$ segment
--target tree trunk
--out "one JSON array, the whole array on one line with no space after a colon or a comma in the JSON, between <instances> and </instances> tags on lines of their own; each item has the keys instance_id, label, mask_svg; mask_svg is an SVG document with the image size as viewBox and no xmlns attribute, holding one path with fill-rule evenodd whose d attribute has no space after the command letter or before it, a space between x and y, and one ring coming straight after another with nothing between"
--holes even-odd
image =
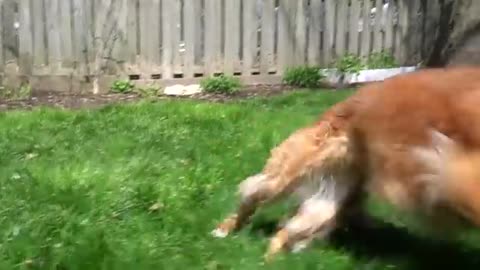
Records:
<instances>
[{"instance_id":1,"label":"tree trunk","mask_svg":"<svg viewBox=\"0 0 480 270\"><path fill-rule=\"evenodd\" d=\"M435 37L432 41L432 44L425 44L432 48L425 56L425 62L427 66L433 67L459 65L480 65L480 17L477 15L480 14L480 1L476 0L438 0L439 8L439 20Z\"/></svg>"}]
</instances>

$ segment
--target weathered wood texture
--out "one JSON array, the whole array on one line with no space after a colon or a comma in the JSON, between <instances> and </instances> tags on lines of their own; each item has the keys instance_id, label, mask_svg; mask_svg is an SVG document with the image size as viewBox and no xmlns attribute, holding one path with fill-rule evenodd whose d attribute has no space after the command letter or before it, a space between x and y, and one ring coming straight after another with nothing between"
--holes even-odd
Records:
<instances>
[{"instance_id":1,"label":"weathered wood texture","mask_svg":"<svg viewBox=\"0 0 480 270\"><path fill-rule=\"evenodd\" d=\"M431 36L435 12L425 12L424 8L435 5L407 4L407 1L357 0L123 0L0 0L0 73L11 63L18 65L20 74L30 76L123 76L148 80L162 80L173 82L177 79L198 79L205 76L223 73L252 78L256 76L281 76L288 67L300 65L312 65L329 68L334 61L347 53L366 56L374 52L388 51L393 54L399 64L412 64L412 59L419 60L419 55Z\"/></svg>"}]
</instances>

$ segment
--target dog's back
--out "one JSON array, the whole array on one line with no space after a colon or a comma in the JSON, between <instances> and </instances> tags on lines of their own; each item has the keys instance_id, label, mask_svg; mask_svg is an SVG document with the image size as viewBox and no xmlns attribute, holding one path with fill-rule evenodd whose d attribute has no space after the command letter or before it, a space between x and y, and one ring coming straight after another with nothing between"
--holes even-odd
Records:
<instances>
[{"instance_id":1,"label":"dog's back","mask_svg":"<svg viewBox=\"0 0 480 270\"><path fill-rule=\"evenodd\" d=\"M438 184L441 178L431 175L442 175L443 169L432 170L432 163L443 163L441 159L429 162L416 156L414 149L422 148L434 151L435 143L432 144L432 132L437 132L459 145L480 150L480 126L480 106L475 104L480 104L480 69L471 67L449 69L432 69L395 77L387 80L383 83L382 90L363 102L350 122L349 136L358 171L362 173L369 191L379 195L394 205L407 210L420 210L425 214L435 216L444 205L445 194L441 194Z\"/></svg>"}]
</instances>

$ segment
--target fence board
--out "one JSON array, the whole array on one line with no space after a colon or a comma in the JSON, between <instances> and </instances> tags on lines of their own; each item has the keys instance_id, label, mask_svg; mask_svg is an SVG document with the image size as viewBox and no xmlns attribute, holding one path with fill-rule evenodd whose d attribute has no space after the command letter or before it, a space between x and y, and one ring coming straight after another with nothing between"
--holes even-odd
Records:
<instances>
[{"instance_id":1,"label":"fence board","mask_svg":"<svg viewBox=\"0 0 480 270\"><path fill-rule=\"evenodd\" d=\"M299 66L305 64L306 40L306 23L305 12L306 0L298 0L295 6L295 50L294 49L295 55L295 65Z\"/></svg>"},{"instance_id":2,"label":"fence board","mask_svg":"<svg viewBox=\"0 0 480 270\"><path fill-rule=\"evenodd\" d=\"M114 60L112 64L116 69L112 75L116 73L123 73L124 71L125 62L128 61L129 54L128 51L128 43L127 39L128 29L128 3L132 0L117 0L113 2L116 4L113 15L118 14L118 16L110 16L111 20L109 21L113 24L112 27L116 30L114 31L113 44L112 59Z\"/></svg>"},{"instance_id":3,"label":"fence board","mask_svg":"<svg viewBox=\"0 0 480 270\"><path fill-rule=\"evenodd\" d=\"M405 64L411 65L416 63L421 60L421 46L422 38L421 34L422 28L422 21L418 15L421 10L421 5L420 1L415 1L408 3L408 9L409 23L407 26L407 33L409 45L407 49L408 51Z\"/></svg>"},{"instance_id":4,"label":"fence board","mask_svg":"<svg viewBox=\"0 0 480 270\"><path fill-rule=\"evenodd\" d=\"M334 58L332 54L334 53L335 33L335 8L336 4L335 0L325 0L325 24L323 29L324 41L324 52L325 66L331 66L331 62Z\"/></svg>"},{"instance_id":5,"label":"fence board","mask_svg":"<svg viewBox=\"0 0 480 270\"><path fill-rule=\"evenodd\" d=\"M84 0L72 0L73 6L73 42L75 62L75 66L81 74L85 75L88 73L87 70L88 57L87 54L88 49L87 44L86 14Z\"/></svg>"},{"instance_id":6,"label":"fence board","mask_svg":"<svg viewBox=\"0 0 480 270\"><path fill-rule=\"evenodd\" d=\"M243 3L243 44L242 49L243 51L242 68L243 75L251 75L256 51L256 43L257 29L256 18L255 14L256 10L255 0L245 0L241 3Z\"/></svg>"},{"instance_id":7,"label":"fence board","mask_svg":"<svg viewBox=\"0 0 480 270\"><path fill-rule=\"evenodd\" d=\"M437 26L439 22L440 16L440 3L436 0L427 0L425 13L424 14L425 18L425 22L423 34L424 40L423 44L422 49L423 58L428 58L432 50L433 44L438 33L438 29Z\"/></svg>"},{"instance_id":8,"label":"fence board","mask_svg":"<svg viewBox=\"0 0 480 270\"><path fill-rule=\"evenodd\" d=\"M42 67L42 66L46 65L47 61L46 44L44 39L45 35L44 12L43 14L44 8L44 0L36 0L31 2L32 8L35 11L30 15L32 15L33 39L33 45L34 49L33 56L33 64L38 67Z\"/></svg>"},{"instance_id":9,"label":"fence board","mask_svg":"<svg viewBox=\"0 0 480 270\"><path fill-rule=\"evenodd\" d=\"M260 64L261 73L265 75L270 71L270 68L274 66L274 43L275 23L274 19L275 13L275 5L274 1L270 0L263 0L262 18L261 33L261 66Z\"/></svg>"},{"instance_id":10,"label":"fence board","mask_svg":"<svg viewBox=\"0 0 480 270\"><path fill-rule=\"evenodd\" d=\"M376 0L376 3L375 8L376 8L374 29L373 34L373 51L378 52L382 51L383 47L383 20L384 16L383 11L383 1L381 0Z\"/></svg>"},{"instance_id":11,"label":"fence board","mask_svg":"<svg viewBox=\"0 0 480 270\"><path fill-rule=\"evenodd\" d=\"M409 44L406 42L406 38L408 31L408 26L410 21L408 5L402 1L398 1L398 11L399 17L397 26L396 31L395 42L394 47L395 45L395 53L398 59L402 59L402 64L407 60L406 58L408 54L408 48Z\"/></svg>"},{"instance_id":12,"label":"fence board","mask_svg":"<svg viewBox=\"0 0 480 270\"><path fill-rule=\"evenodd\" d=\"M205 48L205 57L204 61L205 69L205 73L208 75L212 75L218 71L219 64L218 62L220 57L219 56L221 48L221 37L220 33L221 29L221 16L216 15L219 14L221 9L221 0L205 0L205 42L204 40Z\"/></svg>"},{"instance_id":13,"label":"fence board","mask_svg":"<svg viewBox=\"0 0 480 270\"><path fill-rule=\"evenodd\" d=\"M182 74L182 56L180 52L180 45L181 23L181 0L173 0L171 8L172 24L172 42L171 47L173 54L173 74ZM221 15L221 12L217 13ZM165 3L166 1L162 1Z\"/></svg>"},{"instance_id":14,"label":"fence board","mask_svg":"<svg viewBox=\"0 0 480 270\"><path fill-rule=\"evenodd\" d=\"M241 34L240 29L240 24L241 20L240 16L241 12L241 5L240 1L236 0L225 0L225 14L226 19L225 24L225 50L224 73L231 75L234 73L239 62L240 42L240 36Z\"/></svg>"},{"instance_id":15,"label":"fence board","mask_svg":"<svg viewBox=\"0 0 480 270\"><path fill-rule=\"evenodd\" d=\"M130 65L135 67L137 62L136 60L138 52L138 41L139 35L137 29L138 29L137 18L138 7L139 3L138 0L127 0L127 19L126 40L127 54L126 58ZM134 69L130 72L135 72L136 70Z\"/></svg>"},{"instance_id":16,"label":"fence board","mask_svg":"<svg viewBox=\"0 0 480 270\"><path fill-rule=\"evenodd\" d=\"M6 64L13 61L16 61L18 56L18 45L16 33L16 30L14 26L15 20L15 14L16 16L15 10L16 0L3 0L2 11L2 18L0 22L2 30L3 36L3 58L4 56L3 62Z\"/></svg>"},{"instance_id":17,"label":"fence board","mask_svg":"<svg viewBox=\"0 0 480 270\"><path fill-rule=\"evenodd\" d=\"M72 6L70 1L59 0L60 8L59 18L60 22L60 27L59 31L60 31L61 42L60 46L62 63L62 68L72 68L74 61L74 53L72 39L73 36L72 31L71 16Z\"/></svg>"},{"instance_id":18,"label":"fence board","mask_svg":"<svg viewBox=\"0 0 480 270\"><path fill-rule=\"evenodd\" d=\"M370 19L371 1L369 0L364 0L363 5L362 15L363 19L362 25L361 42L361 48L360 52L361 56L367 56L370 52L371 46L370 48L371 34Z\"/></svg>"},{"instance_id":19,"label":"fence board","mask_svg":"<svg viewBox=\"0 0 480 270\"><path fill-rule=\"evenodd\" d=\"M310 22L308 34L309 39L308 48L308 64L312 66L317 65L321 65L321 59L322 61L321 52L321 44L322 18L323 4L322 0L311 0L310 12Z\"/></svg>"},{"instance_id":20,"label":"fence board","mask_svg":"<svg viewBox=\"0 0 480 270\"><path fill-rule=\"evenodd\" d=\"M33 42L32 38L33 36L32 29L30 0L19 0L19 36L19 65L22 70L23 74L31 74L31 66L33 54Z\"/></svg>"},{"instance_id":21,"label":"fence board","mask_svg":"<svg viewBox=\"0 0 480 270\"><path fill-rule=\"evenodd\" d=\"M349 28L348 51L349 53L357 55L359 52L359 24L361 12L361 0L352 0L350 9L349 24Z\"/></svg>"},{"instance_id":22,"label":"fence board","mask_svg":"<svg viewBox=\"0 0 480 270\"><path fill-rule=\"evenodd\" d=\"M184 5L185 13L184 12L185 24L185 40L184 38L185 46L184 77L189 78L194 77L196 64L195 59L196 54L199 53L199 45L200 41L197 37L200 31L200 16L197 15L202 12L201 8L200 1L193 0Z\"/></svg>"},{"instance_id":23,"label":"fence board","mask_svg":"<svg viewBox=\"0 0 480 270\"><path fill-rule=\"evenodd\" d=\"M174 3L171 1L163 1L162 12L162 26L163 30L162 35L162 59L163 71L162 78L168 79L173 77L173 71L174 45L174 39L173 33L175 30L175 25L173 11L174 13Z\"/></svg>"},{"instance_id":24,"label":"fence board","mask_svg":"<svg viewBox=\"0 0 480 270\"><path fill-rule=\"evenodd\" d=\"M347 23L347 17L348 13L347 12L349 7L347 1L337 1L337 13L336 17L337 23L336 38L335 47L336 57L340 57L345 53L346 49L346 36L347 26L346 21Z\"/></svg>"},{"instance_id":25,"label":"fence board","mask_svg":"<svg viewBox=\"0 0 480 270\"><path fill-rule=\"evenodd\" d=\"M386 18L385 29L385 42L384 49L386 52L393 53L394 41L394 36L395 38L394 31L395 31L394 20L396 7L393 1L389 1L389 5L388 5Z\"/></svg>"},{"instance_id":26,"label":"fence board","mask_svg":"<svg viewBox=\"0 0 480 270\"><path fill-rule=\"evenodd\" d=\"M62 41L60 35L61 31L62 17L60 16L61 12L60 5L59 1L63 0L45 0L45 6L47 26L48 43L48 63L50 67L50 70L56 70L60 68L62 59L61 52L61 43Z\"/></svg>"},{"instance_id":27,"label":"fence board","mask_svg":"<svg viewBox=\"0 0 480 270\"><path fill-rule=\"evenodd\" d=\"M3 71L5 61L4 56L4 45L3 47L4 41L3 37L4 29L3 21L4 17L3 12L5 4L5 2L4 0L0 0L0 71Z\"/></svg>"},{"instance_id":28,"label":"fence board","mask_svg":"<svg viewBox=\"0 0 480 270\"><path fill-rule=\"evenodd\" d=\"M184 40L185 44L184 72L185 78L190 78L194 77L195 71L195 55L196 53L198 40L196 38L197 33L200 31L200 20L198 15L201 11L200 1L192 0L194 1L188 1L184 6L184 26L185 36Z\"/></svg>"},{"instance_id":29,"label":"fence board","mask_svg":"<svg viewBox=\"0 0 480 270\"><path fill-rule=\"evenodd\" d=\"M280 0L278 10L278 23L279 27L278 32L278 56L279 62L278 67L280 75L287 67L292 66L293 62L292 52L294 48L294 39L295 35L294 30L294 21L292 17L293 12L296 1L290 0Z\"/></svg>"},{"instance_id":30,"label":"fence board","mask_svg":"<svg viewBox=\"0 0 480 270\"><path fill-rule=\"evenodd\" d=\"M160 5L160 0L139 0L140 36L140 68L143 75L148 77L148 75L153 73L157 74L161 72L161 53L160 49L161 45L160 34L160 21L162 16ZM169 70L162 70L167 74L171 71Z\"/></svg>"}]
</instances>

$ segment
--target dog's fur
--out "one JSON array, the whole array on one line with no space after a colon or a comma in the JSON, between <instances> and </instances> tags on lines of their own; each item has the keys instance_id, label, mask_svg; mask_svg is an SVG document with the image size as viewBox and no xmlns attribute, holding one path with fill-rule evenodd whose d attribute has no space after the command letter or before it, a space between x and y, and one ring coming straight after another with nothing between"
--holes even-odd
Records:
<instances>
[{"instance_id":1,"label":"dog's fur","mask_svg":"<svg viewBox=\"0 0 480 270\"><path fill-rule=\"evenodd\" d=\"M380 195L387 201L401 208L421 212L430 218L446 215L440 209L448 208L479 224L480 208L473 195L480 194L480 184L476 186L475 177L480 174L473 165L478 158L475 150L466 151L462 147L477 149L480 144L480 129L474 124L480 121L480 110L475 107L475 101L480 103L480 69L471 67L444 69L429 69L398 76L363 87L349 98L335 105L322 115L319 120L311 126L298 130L272 151L263 171L244 180L240 185L241 202L237 211L225 219L212 233L218 237L224 237L243 226L260 205L273 202L291 194L296 194L302 203L298 211L271 240L267 255L267 259L285 248L298 249L305 246L315 237L326 237L344 218L361 213L363 195L365 191ZM465 190L466 185L478 188Z\"/></svg>"}]
</instances>

